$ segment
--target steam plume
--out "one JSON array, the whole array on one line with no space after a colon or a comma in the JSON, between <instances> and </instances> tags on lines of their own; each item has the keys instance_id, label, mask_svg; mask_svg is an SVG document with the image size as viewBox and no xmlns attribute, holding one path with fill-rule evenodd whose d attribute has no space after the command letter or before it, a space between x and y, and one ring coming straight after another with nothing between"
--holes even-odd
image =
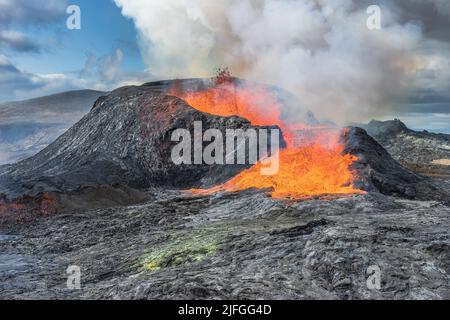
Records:
<instances>
[{"instance_id":1,"label":"steam plume","mask_svg":"<svg viewBox=\"0 0 450 320\"><path fill-rule=\"evenodd\" d=\"M207 76L217 67L228 66L233 74L256 81L275 84L289 90L299 97L300 101L318 116L331 119L338 122L359 121L383 112L388 102L394 100L409 87L420 62L413 52L422 38L421 30L417 25L400 23L393 10L382 8L383 29L372 31L366 27L367 14L366 7L358 5L359 1L345 0L223 0L218 1L204 0L115 0L125 16L132 18L139 33L141 47L144 59L156 76L163 78Z\"/></svg>"}]
</instances>

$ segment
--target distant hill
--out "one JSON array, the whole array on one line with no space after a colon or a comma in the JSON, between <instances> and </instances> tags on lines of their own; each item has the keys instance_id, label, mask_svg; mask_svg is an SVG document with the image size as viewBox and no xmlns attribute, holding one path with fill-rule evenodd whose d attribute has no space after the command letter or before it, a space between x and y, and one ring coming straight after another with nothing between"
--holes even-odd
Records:
<instances>
[{"instance_id":1,"label":"distant hill","mask_svg":"<svg viewBox=\"0 0 450 320\"><path fill-rule=\"evenodd\" d=\"M77 91L71 91L22 101L1 103L0 106L1 113L0 118L0 124L5 124L29 122L50 123L70 121L78 114L78 119L72 122L74 123L79 120L80 116L85 114L89 111L96 99L101 96L107 93L91 90L79 90Z\"/></svg>"},{"instance_id":2,"label":"distant hill","mask_svg":"<svg viewBox=\"0 0 450 320\"><path fill-rule=\"evenodd\" d=\"M86 114L90 109L98 98L106 94L105 92L90 90L79 90L77 91L71 91L33 99L15 102L9 102L0 104L0 165L15 162L26 158L35 154L52 142Z\"/></svg>"},{"instance_id":3,"label":"distant hill","mask_svg":"<svg viewBox=\"0 0 450 320\"><path fill-rule=\"evenodd\" d=\"M450 135L444 134L431 133L427 131L415 131L410 129L402 122L398 119L389 121L372 121L368 124L364 125L357 125L363 128L383 146L397 160L412 170L423 174L435 176L450 177Z\"/></svg>"}]
</instances>

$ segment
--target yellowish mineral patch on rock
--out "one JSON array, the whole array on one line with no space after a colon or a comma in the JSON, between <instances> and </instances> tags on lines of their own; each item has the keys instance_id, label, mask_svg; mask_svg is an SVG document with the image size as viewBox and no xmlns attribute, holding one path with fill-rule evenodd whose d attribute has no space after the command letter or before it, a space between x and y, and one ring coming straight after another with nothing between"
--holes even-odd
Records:
<instances>
[{"instance_id":1,"label":"yellowish mineral patch on rock","mask_svg":"<svg viewBox=\"0 0 450 320\"><path fill-rule=\"evenodd\" d=\"M436 160L432 161L432 164L441 165L450 166L450 159L438 159L440 160Z\"/></svg>"},{"instance_id":2,"label":"yellowish mineral patch on rock","mask_svg":"<svg viewBox=\"0 0 450 320\"><path fill-rule=\"evenodd\" d=\"M208 230L201 230L190 236L184 236L174 241L172 241L158 248L154 248L144 259L144 270L149 271L156 271L165 268L183 266L181 265L202 261L207 257L212 255L218 250L218 236Z\"/></svg>"}]
</instances>

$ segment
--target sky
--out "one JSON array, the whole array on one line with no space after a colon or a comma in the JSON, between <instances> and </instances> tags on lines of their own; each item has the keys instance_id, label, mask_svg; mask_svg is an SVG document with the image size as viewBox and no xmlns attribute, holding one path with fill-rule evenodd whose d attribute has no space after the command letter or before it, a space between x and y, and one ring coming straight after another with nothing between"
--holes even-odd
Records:
<instances>
[{"instance_id":1,"label":"sky","mask_svg":"<svg viewBox=\"0 0 450 320\"><path fill-rule=\"evenodd\" d=\"M147 80L147 67L143 64L137 41L136 31L133 22L121 15L121 10L111 0L73 0L69 2L64 0L0 0L0 101L15 101L75 89L92 89L104 91L126 84L137 84ZM69 5L78 5L81 10L81 30L69 30L66 26L66 21L70 15L65 12Z\"/></svg>"},{"instance_id":2,"label":"sky","mask_svg":"<svg viewBox=\"0 0 450 320\"><path fill-rule=\"evenodd\" d=\"M297 95L303 103L321 117L329 115L332 120L364 121L372 118L385 119L399 116L415 129L450 132L450 0L243 0L0 0L0 102L20 100L76 89L92 89L106 91L125 85L142 83L162 78L177 78L209 75L218 67L229 66L235 75L282 86ZM365 26L366 8L374 3L382 8L382 29L372 33ZM66 10L69 5L78 5L81 10L81 30L69 30L66 26L67 15Z\"/></svg>"}]
</instances>

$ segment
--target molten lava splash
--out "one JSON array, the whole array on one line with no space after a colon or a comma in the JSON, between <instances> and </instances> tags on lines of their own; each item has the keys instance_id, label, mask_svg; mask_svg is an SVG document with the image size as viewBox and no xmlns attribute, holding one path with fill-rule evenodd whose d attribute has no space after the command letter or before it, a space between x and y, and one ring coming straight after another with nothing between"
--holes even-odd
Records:
<instances>
[{"instance_id":1,"label":"molten lava splash","mask_svg":"<svg viewBox=\"0 0 450 320\"><path fill-rule=\"evenodd\" d=\"M180 97L193 107L198 110L203 112L225 117L234 116L239 116L248 120L254 125L259 126L271 126L275 124L279 124L281 110L277 100L267 90L257 87L250 88L238 86L232 83L223 83L203 91L194 91L182 93L178 93L173 91L170 94Z\"/></svg>"},{"instance_id":2,"label":"molten lava splash","mask_svg":"<svg viewBox=\"0 0 450 320\"><path fill-rule=\"evenodd\" d=\"M281 120L281 108L276 98L266 89L262 87L237 86L230 82L217 84L208 90L181 93L172 91L171 94L179 97L196 109L203 112L221 116L239 116L248 120L255 126L268 126L277 125L281 128L288 147L279 151L280 168L278 174L271 176L262 176L261 171L262 163L258 163L249 169L242 172L224 184L205 190L190 190L195 194L209 194L221 191L229 191L233 192L253 188L273 190L271 195L276 198L293 198L298 199L324 195L361 193L363 192L352 187L354 177L349 167L357 158L348 154L342 155L343 147L339 142L339 131L331 128L321 127L313 128L302 124L288 125Z\"/></svg>"}]
</instances>

